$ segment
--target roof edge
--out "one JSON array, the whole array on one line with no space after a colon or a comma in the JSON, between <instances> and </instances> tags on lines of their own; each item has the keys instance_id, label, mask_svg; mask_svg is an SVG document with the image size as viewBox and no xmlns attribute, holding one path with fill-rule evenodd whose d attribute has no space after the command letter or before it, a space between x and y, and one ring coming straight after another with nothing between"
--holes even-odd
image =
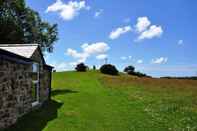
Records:
<instances>
[{"instance_id":1,"label":"roof edge","mask_svg":"<svg viewBox=\"0 0 197 131\"><path fill-rule=\"evenodd\" d=\"M20 46L41 46L38 44L32 43L34 44L0 44L0 47L7 47Z\"/></svg>"}]
</instances>

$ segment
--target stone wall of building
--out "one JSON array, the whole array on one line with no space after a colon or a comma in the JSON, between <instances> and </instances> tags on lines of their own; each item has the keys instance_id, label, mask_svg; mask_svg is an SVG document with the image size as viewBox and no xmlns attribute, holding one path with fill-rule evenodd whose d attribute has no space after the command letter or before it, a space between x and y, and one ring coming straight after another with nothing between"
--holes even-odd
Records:
<instances>
[{"instance_id":1,"label":"stone wall of building","mask_svg":"<svg viewBox=\"0 0 197 131\"><path fill-rule=\"evenodd\" d=\"M33 109L32 106L33 99L34 99L32 95L32 65L31 63L27 64L15 62L0 57L0 129L8 127L12 125L16 122L18 118L26 113L27 113ZM39 98L39 102L42 103L47 100L48 100L49 89L51 81L50 80L50 71L46 69L42 68L42 70L40 70L40 79Z\"/></svg>"},{"instance_id":2,"label":"stone wall of building","mask_svg":"<svg viewBox=\"0 0 197 131\"><path fill-rule=\"evenodd\" d=\"M47 69L44 68L42 72L41 71L40 79L41 83L40 81L40 99L41 101L45 101L49 99L49 93L51 85L51 72Z\"/></svg>"},{"instance_id":3,"label":"stone wall of building","mask_svg":"<svg viewBox=\"0 0 197 131\"><path fill-rule=\"evenodd\" d=\"M31 65L21 64L17 64L16 62L12 62L8 60L1 58L0 59L0 128L8 127L9 126L15 123L18 117L23 114L27 112L31 109L31 100L32 102L31 93L31 78L29 74L31 70Z\"/></svg>"},{"instance_id":4,"label":"stone wall of building","mask_svg":"<svg viewBox=\"0 0 197 131\"><path fill-rule=\"evenodd\" d=\"M44 101L48 100L49 96L49 88L51 87L50 83L51 85L51 71L44 66L45 64L45 62L40 50L39 49L38 47L37 49L34 53L31 58L33 60L39 64L39 68L40 76L39 74L40 84L39 82L40 86L40 100L41 102Z\"/></svg>"}]
</instances>

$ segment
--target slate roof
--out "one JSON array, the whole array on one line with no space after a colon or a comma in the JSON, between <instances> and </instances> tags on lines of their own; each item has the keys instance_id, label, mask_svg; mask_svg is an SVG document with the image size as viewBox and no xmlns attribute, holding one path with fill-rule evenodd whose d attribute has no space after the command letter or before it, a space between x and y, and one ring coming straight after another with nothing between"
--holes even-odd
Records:
<instances>
[{"instance_id":1,"label":"slate roof","mask_svg":"<svg viewBox=\"0 0 197 131\"><path fill-rule=\"evenodd\" d=\"M38 48L42 55L42 53L40 49L38 44L0 44L0 58L3 57L13 61L22 63L27 64L31 63L34 61L31 58L34 53ZM51 70L54 68L51 66L46 64L43 55L42 58L44 62L44 67Z\"/></svg>"},{"instance_id":2,"label":"slate roof","mask_svg":"<svg viewBox=\"0 0 197 131\"><path fill-rule=\"evenodd\" d=\"M0 44L0 49L13 53L17 55L23 56L23 57L27 58L31 58L31 57L38 47L40 45L36 44Z\"/></svg>"},{"instance_id":3,"label":"slate roof","mask_svg":"<svg viewBox=\"0 0 197 131\"><path fill-rule=\"evenodd\" d=\"M32 60L19 55L17 55L15 54L2 49L0 49L0 62L2 59L6 59L17 63L27 64L31 64L34 62Z\"/></svg>"}]
</instances>

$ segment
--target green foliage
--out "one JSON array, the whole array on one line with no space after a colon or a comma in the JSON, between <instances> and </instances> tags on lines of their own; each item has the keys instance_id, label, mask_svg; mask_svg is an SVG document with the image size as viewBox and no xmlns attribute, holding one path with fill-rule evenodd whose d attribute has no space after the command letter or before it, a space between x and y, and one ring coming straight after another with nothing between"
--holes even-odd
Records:
<instances>
[{"instance_id":1,"label":"green foliage","mask_svg":"<svg viewBox=\"0 0 197 131\"><path fill-rule=\"evenodd\" d=\"M114 65L108 64L103 65L100 69L101 73L112 75L118 75L118 71Z\"/></svg>"},{"instance_id":2,"label":"green foliage","mask_svg":"<svg viewBox=\"0 0 197 131\"><path fill-rule=\"evenodd\" d=\"M0 3L0 35L1 39L0 40L0 44L8 44L15 43L13 44L19 43L17 44L28 43L36 43L40 44L43 50L51 52L53 47L54 42L58 40L57 35L58 35L57 28L57 24L52 25L46 22L42 21L38 13L34 11L28 7L26 7L25 2L24 0L1 0Z\"/></svg>"},{"instance_id":3,"label":"green foliage","mask_svg":"<svg viewBox=\"0 0 197 131\"><path fill-rule=\"evenodd\" d=\"M89 68L83 63L80 63L79 65L78 63L75 69L76 71L81 72L87 72L85 71Z\"/></svg>"},{"instance_id":4,"label":"green foliage","mask_svg":"<svg viewBox=\"0 0 197 131\"><path fill-rule=\"evenodd\" d=\"M96 70L96 66L94 64L93 69L94 70Z\"/></svg>"},{"instance_id":5,"label":"green foliage","mask_svg":"<svg viewBox=\"0 0 197 131\"><path fill-rule=\"evenodd\" d=\"M125 67L124 72L128 73L127 74L136 76L141 77L150 77L145 74L140 72L135 71L135 67L133 66L127 66L129 67Z\"/></svg>"},{"instance_id":6,"label":"green foliage","mask_svg":"<svg viewBox=\"0 0 197 131\"><path fill-rule=\"evenodd\" d=\"M145 74L140 72L137 72L133 71L135 72L130 71L126 72L130 75L132 75L140 77L149 77Z\"/></svg>"},{"instance_id":7,"label":"green foliage","mask_svg":"<svg viewBox=\"0 0 197 131\"><path fill-rule=\"evenodd\" d=\"M126 73L130 72L134 72L135 71L135 67L133 66L127 66L124 70L124 72L128 72Z\"/></svg>"}]
</instances>

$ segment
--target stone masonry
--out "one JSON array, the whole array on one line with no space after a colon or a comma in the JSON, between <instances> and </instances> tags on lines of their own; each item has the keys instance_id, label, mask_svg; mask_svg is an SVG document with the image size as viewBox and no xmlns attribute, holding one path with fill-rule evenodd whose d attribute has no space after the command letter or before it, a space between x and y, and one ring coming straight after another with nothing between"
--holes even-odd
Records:
<instances>
[{"instance_id":1,"label":"stone masonry","mask_svg":"<svg viewBox=\"0 0 197 131\"><path fill-rule=\"evenodd\" d=\"M11 61L2 57L0 57L0 129L9 127L10 126L16 123L17 119L23 115L29 112L33 109L32 106L32 99L33 101L32 94L32 64L30 63L23 63ZM39 103L41 104L45 101L49 99L49 93L51 85L51 67L50 69L46 67L47 66L43 64L44 62L40 55L38 51L33 55L32 59L39 63L40 68L39 75L40 82L39 83Z\"/></svg>"}]
</instances>

